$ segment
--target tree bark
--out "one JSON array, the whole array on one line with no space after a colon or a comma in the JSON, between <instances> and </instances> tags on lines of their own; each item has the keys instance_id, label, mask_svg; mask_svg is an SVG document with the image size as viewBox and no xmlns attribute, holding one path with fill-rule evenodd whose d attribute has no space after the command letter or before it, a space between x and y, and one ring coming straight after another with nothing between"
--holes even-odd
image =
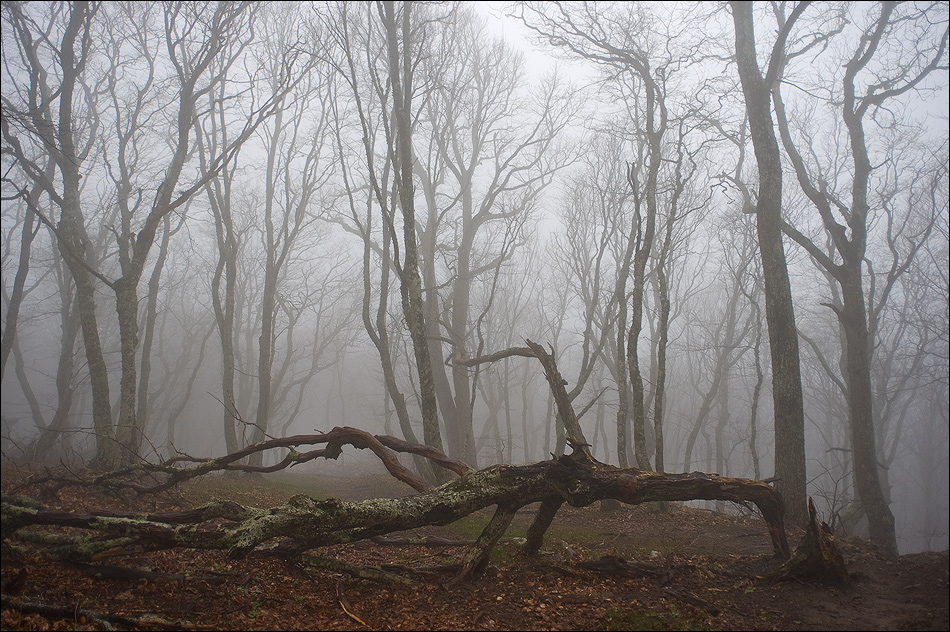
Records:
<instances>
[{"instance_id":1,"label":"tree bark","mask_svg":"<svg viewBox=\"0 0 950 632\"><path fill-rule=\"evenodd\" d=\"M784 528L782 496L765 482L698 473L662 474L630 468L624 469L600 463L579 452L524 466L494 466L478 471L470 471L448 484L403 498L348 502L333 498L318 500L302 495L293 497L286 503L266 510L220 501L195 509L167 514L145 516L109 511L74 513L47 508L29 498L8 496L2 501L2 538L13 538L18 530L33 525L65 526L94 531L97 535L60 538L50 553L61 559L84 562L97 552L117 546L145 545L150 548L184 548L226 550L230 558L240 558L278 538L291 538L283 549L297 555L309 549L352 542L430 525L445 525L494 504L499 509L465 556L456 582L470 578L485 568L492 549L519 508L538 502L543 503L537 519L530 529L525 552L537 552L546 529L563 502L579 508L610 497L631 505L654 501L721 500L755 503L766 522L776 557L789 559L789 548ZM333 429L336 434L353 429Z\"/></svg>"},{"instance_id":2,"label":"tree bark","mask_svg":"<svg viewBox=\"0 0 950 632\"><path fill-rule=\"evenodd\" d=\"M495 504L497 512L465 556L455 582L465 580L485 570L492 550L520 508L538 502L542 504L523 548L526 553L537 553L549 526L563 502L579 507L610 498L632 505L658 501L717 500L755 503L767 524L776 557L789 559L789 548L784 528L784 504L781 494L764 482L701 473L665 474L602 464L591 457L554 360L541 345L527 340L528 348L513 348L469 361L467 366L513 356L536 357L541 363L574 449L573 453L530 465L516 466L498 465L475 471L430 446L413 445L387 436L374 436L355 428L336 428L325 434L275 439L217 459L174 459L159 465L143 464L124 473L115 472L86 481L47 479L30 483L94 484L143 492L163 491L189 478L220 470L273 471L318 458L338 458L345 443L374 452L392 475L419 492L403 498L349 502L331 498L322 501L301 495L267 511L222 500L185 512L146 516L110 511L72 513L46 508L31 498L3 496L0 523L3 539L12 538L21 528L34 525L66 526L97 531L98 535L57 537L49 552L58 558L81 562L108 548L141 545L151 548L185 548L226 550L231 558L240 558L275 539L284 538L291 541L271 547L271 551L295 556L314 548L341 544L431 525L444 525ZM415 453L460 477L435 489L398 462L395 451ZM292 448L282 462L266 468L242 462L252 453L275 448ZM139 471L149 473L149 480L165 477L150 488L126 477ZM325 442L327 448L300 453L296 446ZM200 462L192 468L177 467L184 461Z\"/></svg>"},{"instance_id":3,"label":"tree bark","mask_svg":"<svg viewBox=\"0 0 950 632\"><path fill-rule=\"evenodd\" d=\"M827 524L819 521L813 501L809 498L809 520L804 538L792 557L780 567L768 575L767 579L772 582L806 579L813 579L829 585L844 585L850 582L850 576L846 568L839 547Z\"/></svg>"},{"instance_id":4,"label":"tree bark","mask_svg":"<svg viewBox=\"0 0 950 632\"><path fill-rule=\"evenodd\" d=\"M885 305L894 282L912 264L918 247L930 233L929 227L916 239L910 239L911 247L900 263L897 249L891 244L894 260L876 307L869 305L874 294L873 277L869 296L865 292L865 266L874 273L867 256L868 232L873 225L869 197L877 185L871 182L873 171L864 125L865 115L886 108L885 101L911 90L944 63L949 32L945 29L929 60L919 51L909 60L889 57L885 72L873 61L879 48L888 50L886 41L891 25L908 19L907 15L893 16L897 3L881 3L879 17L867 28L844 67L840 96L841 119L847 130L851 156L851 199L849 207L829 189L824 177L813 176L792 138L779 85L773 86L773 95L782 141L803 191L818 211L833 253L831 257L795 228L786 224L785 231L809 253L820 269L840 286L841 305L834 307L844 339L843 349L845 380L853 454L855 487L868 517L871 540L892 555L897 553L894 519L878 463L879 457L871 375L871 365L875 346L874 335L878 311Z\"/></svg>"},{"instance_id":5,"label":"tree bark","mask_svg":"<svg viewBox=\"0 0 950 632\"><path fill-rule=\"evenodd\" d=\"M807 2L797 6L774 45L766 75L761 74L756 55L752 2L732 2L737 65L744 95L759 175L759 184L756 212L757 233L765 287L766 313L772 362L773 400L775 435L775 474L778 480L777 485L786 498L790 519L800 522L806 521L806 471L804 441L804 412L799 359L798 338L782 233L782 164L771 113L771 86L778 76L784 57L784 47L788 32Z\"/></svg>"},{"instance_id":6,"label":"tree bark","mask_svg":"<svg viewBox=\"0 0 950 632\"><path fill-rule=\"evenodd\" d=\"M390 69L389 81L392 87L393 113L396 128L394 154L394 171L400 209L402 214L405 258L400 271L403 309L412 342L419 382L424 442L428 445L442 450L442 443L434 378L425 321L425 310L416 237L413 171L412 125L411 118L413 63L411 55L411 2L404 2L399 25L393 2L383 2L383 10L387 39ZM397 26L401 26L402 51L400 56Z\"/></svg>"}]
</instances>

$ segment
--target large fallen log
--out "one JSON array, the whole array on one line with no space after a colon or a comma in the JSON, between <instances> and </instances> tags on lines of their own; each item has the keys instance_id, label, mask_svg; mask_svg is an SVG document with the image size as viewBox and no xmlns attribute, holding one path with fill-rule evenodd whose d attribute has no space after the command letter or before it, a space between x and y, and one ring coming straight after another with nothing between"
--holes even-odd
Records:
<instances>
[{"instance_id":1,"label":"large fallen log","mask_svg":"<svg viewBox=\"0 0 950 632\"><path fill-rule=\"evenodd\" d=\"M196 509L160 514L143 515L104 510L78 513L49 508L31 498L13 495L2 497L2 539L28 541L60 559L84 563L100 552L120 547L217 549L236 559L263 548L270 554L300 556L312 549L357 541L432 525L446 525L492 505L496 513L464 556L455 582L483 571L494 548L519 509L534 503L541 503L522 548L527 555L539 552L545 534L563 503L581 507L609 498L632 505L660 501L715 500L755 504L765 519L776 556L787 560L790 554L783 521L784 507L781 495L765 482L700 473L669 474L610 466L594 459L568 397L553 354L528 339L527 345L468 360L456 356L451 361L468 366L515 356L536 358L541 364L574 453L526 466L497 465L480 470L450 459L436 449L341 426L325 433L270 439L217 459L197 459L185 456L157 464L144 463L124 471L110 472L87 478L54 475L27 481L31 485L52 485L53 492L65 484L84 484L148 494L167 489L185 480L216 471L276 471L317 458L338 458L345 444L372 451L393 475L418 493L399 499L373 499L357 502L296 496L284 504L267 509L242 506L231 501L217 501ZM399 462L395 452L414 453L460 476L434 489ZM252 453L273 449L290 451L272 467L250 467L243 460ZM23 528L42 525L80 529L79 535ZM296 448L325 442L326 448L301 452Z\"/></svg>"},{"instance_id":2,"label":"large fallen log","mask_svg":"<svg viewBox=\"0 0 950 632\"><path fill-rule=\"evenodd\" d=\"M425 492L401 498L352 502L331 498L322 501L299 494L286 503L269 509L245 507L232 502L215 502L195 510L153 515L119 514L113 511L74 513L48 508L28 498L14 496L2 498L2 537L7 540L26 539L44 546L53 556L73 561L87 561L99 552L117 547L140 546L150 549L182 547L225 550L231 558L243 557L258 548L281 549L296 555L305 551L433 525L445 525L487 507L496 506L495 514L463 559L458 581L484 570L490 553L519 509L533 503L542 503L524 546L526 554L539 550L545 532L562 503L581 507L610 497L632 505L653 501L718 500L753 503L760 511L768 527L776 557L787 559L790 554L783 523L783 502L780 494L764 482L699 473L663 474L633 469L623 469L597 462L581 451L538 463L519 466L495 466L463 474L461 478ZM67 526L95 533L69 536L23 529L33 525Z\"/></svg>"}]
</instances>

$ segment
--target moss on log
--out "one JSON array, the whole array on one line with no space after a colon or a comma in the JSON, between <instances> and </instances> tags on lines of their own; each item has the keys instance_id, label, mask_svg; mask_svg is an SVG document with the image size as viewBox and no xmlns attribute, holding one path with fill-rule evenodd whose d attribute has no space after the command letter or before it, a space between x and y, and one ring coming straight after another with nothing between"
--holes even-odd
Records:
<instances>
[{"instance_id":1,"label":"moss on log","mask_svg":"<svg viewBox=\"0 0 950 632\"><path fill-rule=\"evenodd\" d=\"M573 506L584 506L609 497L631 505L654 501L719 500L755 503L765 519L776 556L788 559L781 495L764 482L699 473L667 474L620 468L597 462L581 452L538 463L520 466L496 466L468 472L456 480L427 491L402 498L351 502L332 498L320 501L302 494L270 509L259 509L219 502L188 512L148 515L116 515L112 512L73 513L45 508L27 497L6 497L2 503L2 538L14 538L21 528L31 525L69 526L91 531L89 541L105 539L155 548L225 549L232 559L285 539L292 539L295 553L432 525L445 525L489 506L500 508L463 561L462 579L483 570L490 552L519 508L541 501L539 515L529 531L526 553L536 552L559 507L565 502ZM91 553L75 539L67 546L55 547L49 552L61 558L82 559ZM188 524L180 524L187 515Z\"/></svg>"}]
</instances>

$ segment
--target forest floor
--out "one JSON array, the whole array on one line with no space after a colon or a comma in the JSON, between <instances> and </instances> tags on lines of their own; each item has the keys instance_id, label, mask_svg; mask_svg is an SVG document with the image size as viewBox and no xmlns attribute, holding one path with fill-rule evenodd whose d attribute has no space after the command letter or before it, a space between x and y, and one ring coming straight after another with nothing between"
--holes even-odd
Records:
<instances>
[{"instance_id":1,"label":"forest floor","mask_svg":"<svg viewBox=\"0 0 950 632\"><path fill-rule=\"evenodd\" d=\"M671 503L663 509L656 506L623 507L614 511L564 507L558 514L538 558L519 556L516 542L531 521L531 512L520 514L495 553L486 573L474 581L455 586L447 585L465 547L380 544L366 541L312 552L325 558L389 569L413 581L407 584L358 579L257 554L231 562L222 553L187 550L156 551L117 551L95 564L151 572L150 577L112 579L39 557L22 558L4 544L2 630L93 630L107 620L117 629L468 630L948 630L948 552L926 553L891 558L858 539L838 540L853 581L848 586L834 588L799 582L770 585L761 578L777 566L764 522L750 515L743 518ZM274 506L296 493L322 494L304 479L286 477L265 479L209 477L187 484L173 496L118 499L78 488L65 489L45 504L71 511L90 508L154 511L198 505L215 496L254 506ZM380 484L395 490L394 483L376 479L322 480L320 487L338 497L354 500L379 494ZM457 540L475 538L491 514L485 511L448 526L400 535L435 535ZM624 558L620 576L582 567L605 556ZM41 615L23 603L61 607ZM802 533L793 530L788 535L794 547ZM3 489L8 489L13 477L3 476Z\"/></svg>"}]
</instances>

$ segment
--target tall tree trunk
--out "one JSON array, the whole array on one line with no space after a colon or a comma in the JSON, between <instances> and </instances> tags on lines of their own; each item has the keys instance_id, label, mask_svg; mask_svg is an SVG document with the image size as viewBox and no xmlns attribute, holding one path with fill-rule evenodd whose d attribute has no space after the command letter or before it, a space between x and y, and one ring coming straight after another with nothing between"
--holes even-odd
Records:
<instances>
[{"instance_id":1,"label":"tall tree trunk","mask_svg":"<svg viewBox=\"0 0 950 632\"><path fill-rule=\"evenodd\" d=\"M842 279L843 307L838 315L846 338L846 349L848 404L853 455L855 487L868 517L870 539L889 553L896 554L897 550L894 518L883 492L879 471L872 406L873 400L873 391L871 383L871 347L867 329L867 322L861 276L859 267L846 279Z\"/></svg>"},{"instance_id":2,"label":"tall tree trunk","mask_svg":"<svg viewBox=\"0 0 950 632\"><path fill-rule=\"evenodd\" d=\"M108 369L105 360L99 333L95 296L95 278L88 267L92 248L85 229L85 221L81 210L79 165L75 158L77 154L73 130L73 97L81 70L77 65L75 45L81 29L88 28L87 19L93 11L88 2L79 1L72 5L68 24L64 34L60 51L64 76L61 86L57 151L53 152L62 177L61 217L57 229L57 243L76 284L77 302L93 397L93 419L97 453L92 465L97 468L110 469L116 465L118 452L113 425Z\"/></svg>"},{"instance_id":3,"label":"tall tree trunk","mask_svg":"<svg viewBox=\"0 0 950 632\"><path fill-rule=\"evenodd\" d=\"M753 302L755 335L754 352L754 363L756 380L753 389L750 407L749 436L749 444L754 480L761 480L760 462L757 445L757 416L761 391L764 380L764 375L761 364L761 322L757 303Z\"/></svg>"},{"instance_id":4,"label":"tall tree trunk","mask_svg":"<svg viewBox=\"0 0 950 632\"><path fill-rule=\"evenodd\" d=\"M456 347L456 351L466 355L467 337L471 300L472 272L471 268L472 246L477 226L473 225L471 182L463 182L462 200L463 214L462 237L457 253L457 274L452 293L452 334ZM461 460L477 468L477 459L474 441L473 414L473 398L474 390L470 371L460 365L453 365L452 375L455 398L455 421L460 442Z\"/></svg>"},{"instance_id":5,"label":"tall tree trunk","mask_svg":"<svg viewBox=\"0 0 950 632\"><path fill-rule=\"evenodd\" d=\"M428 214L424 228L420 228L421 266L422 281L427 289L424 295L426 328L430 343L430 359L432 367L438 409L441 415L446 435L447 453L452 459L465 460L462 447L463 442L457 417L455 396L442 355L443 347L440 341L443 337L441 323L443 322L441 298L437 289L439 283L436 272L436 263L439 256L438 233L440 222L439 214L441 209L437 200L437 186L427 169L421 167L417 160L416 171L421 181L421 187L426 203Z\"/></svg>"},{"instance_id":6,"label":"tall tree trunk","mask_svg":"<svg viewBox=\"0 0 950 632\"><path fill-rule=\"evenodd\" d=\"M120 353L121 371L119 395L119 417L116 429L116 439L120 447L120 465L127 466L133 464L138 455L142 440L142 432L136 416L137 362L137 353L139 337L137 281L138 275L120 277L114 284L116 311L118 318L120 337Z\"/></svg>"},{"instance_id":7,"label":"tall tree trunk","mask_svg":"<svg viewBox=\"0 0 950 632\"><path fill-rule=\"evenodd\" d=\"M137 399L138 407L136 417L140 428L145 429L148 423L149 403L149 382L151 374L151 355L155 334L159 288L162 274L167 257L169 240L171 235L171 226L170 217L166 216L164 220L162 238L157 259L149 279L147 299L145 314L145 322L141 356L141 363Z\"/></svg>"},{"instance_id":8,"label":"tall tree trunk","mask_svg":"<svg viewBox=\"0 0 950 632\"><path fill-rule=\"evenodd\" d=\"M233 227L220 211L215 211L219 256L212 279L211 289L213 309L221 347L222 359L222 368L221 379L223 404L222 421L226 447L230 454L239 449L235 424L235 361L234 338L235 310L236 263L237 244L233 234ZM222 276L224 280L223 297L221 293ZM212 201L212 208L216 209L217 205Z\"/></svg>"},{"instance_id":9,"label":"tall tree trunk","mask_svg":"<svg viewBox=\"0 0 950 632\"><path fill-rule=\"evenodd\" d=\"M39 226L36 216L35 210L40 187L35 187L30 191L23 191L22 195L25 206L25 210L21 232L20 249L17 268L9 300L0 349L0 381L1 383L8 357L12 349L17 329L19 312L24 294L24 289L29 270L32 244Z\"/></svg>"},{"instance_id":10,"label":"tall tree trunk","mask_svg":"<svg viewBox=\"0 0 950 632\"><path fill-rule=\"evenodd\" d=\"M394 2L383 2L387 37L396 132L395 141L395 169L398 197L403 222L404 260L401 266L401 291L403 308L412 343L418 376L423 422L423 438L426 445L443 450L440 429L434 379L424 313L425 307L422 289L415 229L415 217L411 112L413 63L411 51L411 2L405 2L402 8L401 25L397 25ZM399 51L399 36L396 26L401 26L402 56ZM440 470L435 475L445 478Z\"/></svg>"},{"instance_id":11,"label":"tall tree trunk","mask_svg":"<svg viewBox=\"0 0 950 632\"><path fill-rule=\"evenodd\" d=\"M34 454L40 460L48 459L52 449L63 440L65 431L69 426L75 392L73 385L73 375L75 367L76 344L80 328L80 322L74 306L74 295L71 282L67 278L60 281L60 294L62 302L60 323L62 333L60 355L56 377L57 403L55 412L49 424L41 433L34 446Z\"/></svg>"},{"instance_id":12,"label":"tall tree trunk","mask_svg":"<svg viewBox=\"0 0 950 632\"><path fill-rule=\"evenodd\" d=\"M637 71L645 85L647 94L646 111L646 127L649 146L649 163L643 196L646 203L646 217L633 262L633 286L631 298L630 325L628 330L626 355L631 386L634 439L634 450L638 469L652 469L646 439L646 410L643 381L639 363L638 346L643 320L643 302L646 283L646 265L652 251L656 228L657 202L657 190L659 171L662 163L661 142L666 129L666 110L660 94L647 65Z\"/></svg>"},{"instance_id":13,"label":"tall tree trunk","mask_svg":"<svg viewBox=\"0 0 950 632\"><path fill-rule=\"evenodd\" d=\"M815 206L837 258L831 257L791 225L783 227L809 253L825 275L834 278L841 290L841 306L831 306L837 315L843 337L844 373L854 465L854 484L868 518L871 540L889 553L897 554L894 518L888 505L887 493L882 487L874 416L871 365L874 349L873 341L874 313L869 313L864 287L864 268L866 264L872 167L863 123L866 114L885 108L884 102L912 90L931 73L944 66L949 32L943 28L937 45L926 54L914 53L912 61L898 59L896 69L890 78L875 59L875 53L887 36L894 21L905 22L909 16L891 17L898 3L880 3L880 14L857 42L843 74L839 101L842 120L847 130L852 162L851 203L848 209L839 197L833 198L824 180L819 181L811 175L791 136L779 85L773 86L773 98L784 145L802 189ZM910 266L918 249L930 233L928 227L911 246L901 263L894 243L890 244L894 260L880 294L879 305L884 305L895 280ZM931 24L929 17L921 14L922 23ZM865 72L870 72L870 77L858 77Z\"/></svg>"},{"instance_id":14,"label":"tall tree trunk","mask_svg":"<svg viewBox=\"0 0 950 632\"><path fill-rule=\"evenodd\" d=\"M782 233L782 164L771 113L771 89L783 62L785 42L790 28L804 8L804 4L798 6L774 45L767 74L762 77L756 55L752 2L732 2L737 65L744 95L759 175L756 221L766 300L766 313L772 362L773 400L775 435L775 465L776 487L784 494L789 519L803 524L807 519L806 496L806 470L804 440L804 416L797 331Z\"/></svg>"}]
</instances>

